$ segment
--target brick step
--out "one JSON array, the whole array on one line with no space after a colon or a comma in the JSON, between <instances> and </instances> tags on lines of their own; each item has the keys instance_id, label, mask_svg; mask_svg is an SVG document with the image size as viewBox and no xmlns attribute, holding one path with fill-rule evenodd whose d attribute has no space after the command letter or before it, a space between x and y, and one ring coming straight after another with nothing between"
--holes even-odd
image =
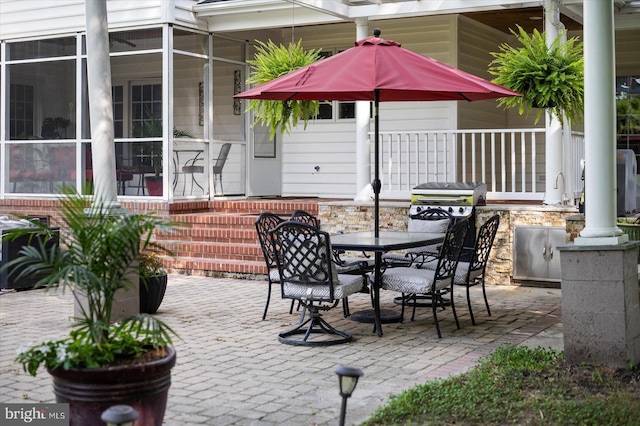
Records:
<instances>
[{"instance_id":1,"label":"brick step","mask_svg":"<svg viewBox=\"0 0 640 426\"><path fill-rule=\"evenodd\" d=\"M193 228L200 227L237 228L237 227L252 228L259 215L244 213L229 213L207 212L201 212L197 213L172 215L170 219L178 228L187 227Z\"/></svg>"},{"instance_id":2,"label":"brick step","mask_svg":"<svg viewBox=\"0 0 640 426\"><path fill-rule=\"evenodd\" d=\"M242 213L259 214L263 212L269 211L276 214L284 214L289 215L296 210L305 210L317 216L318 208L317 199L267 199L263 200L257 199L250 199L248 200L235 200L213 201L210 204L211 209L218 213L230 212L237 213Z\"/></svg>"},{"instance_id":3,"label":"brick step","mask_svg":"<svg viewBox=\"0 0 640 426\"><path fill-rule=\"evenodd\" d=\"M192 228L186 227L178 228L166 233L155 233L155 239L164 243L172 241L191 242L231 243L242 244L258 244L257 232L252 224L251 227L232 227L228 228L210 227L198 227Z\"/></svg>"},{"instance_id":4,"label":"brick step","mask_svg":"<svg viewBox=\"0 0 640 426\"><path fill-rule=\"evenodd\" d=\"M304 210L314 215L318 213L317 199L267 199L217 200L211 201L191 211L171 214L169 220L175 224L175 228L165 233L156 232L154 239L172 251L176 257L163 256L165 267L171 272L199 275L224 274L251 275L266 275L266 268L254 224L260 213L269 211L287 218L296 210Z\"/></svg>"},{"instance_id":5,"label":"brick step","mask_svg":"<svg viewBox=\"0 0 640 426\"><path fill-rule=\"evenodd\" d=\"M173 259L167 258L163 256L163 260L168 272L173 273L196 275L214 275L218 274L222 275L227 274L236 275L266 275L266 267L264 261L252 261L229 259L217 259L190 257L184 257Z\"/></svg>"},{"instance_id":6,"label":"brick step","mask_svg":"<svg viewBox=\"0 0 640 426\"><path fill-rule=\"evenodd\" d=\"M262 251L257 241L252 244L222 243L220 242L202 242L166 241L162 245L173 252L175 257L180 258L184 257L218 259L231 259L253 261L258 261L263 259Z\"/></svg>"}]
</instances>

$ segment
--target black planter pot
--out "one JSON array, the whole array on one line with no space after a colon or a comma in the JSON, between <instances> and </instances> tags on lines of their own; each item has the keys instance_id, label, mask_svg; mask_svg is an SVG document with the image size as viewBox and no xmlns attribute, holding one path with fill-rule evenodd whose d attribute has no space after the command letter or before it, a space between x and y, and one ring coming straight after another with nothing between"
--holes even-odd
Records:
<instances>
[{"instance_id":1,"label":"black planter pot","mask_svg":"<svg viewBox=\"0 0 640 426\"><path fill-rule=\"evenodd\" d=\"M101 414L109 407L122 404L132 406L140 415L135 425L162 426L171 379L171 370L176 361L176 352L172 347L166 347L168 355L162 359L146 363L99 368L65 369L60 368L48 371L53 377L53 387L57 403L70 403L70 426L102 425Z\"/></svg>"},{"instance_id":2,"label":"black planter pot","mask_svg":"<svg viewBox=\"0 0 640 426\"><path fill-rule=\"evenodd\" d=\"M140 280L139 290L140 306L140 312L145 313L152 314L156 312L161 304L166 291L168 277L166 273L162 275L152 276L146 278L146 285L142 278Z\"/></svg>"}]
</instances>

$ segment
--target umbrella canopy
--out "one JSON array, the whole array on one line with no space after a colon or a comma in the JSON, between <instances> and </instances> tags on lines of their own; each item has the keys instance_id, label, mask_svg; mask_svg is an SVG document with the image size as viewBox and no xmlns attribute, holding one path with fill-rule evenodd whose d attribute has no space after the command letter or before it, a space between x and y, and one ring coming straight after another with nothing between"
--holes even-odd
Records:
<instances>
[{"instance_id":1,"label":"umbrella canopy","mask_svg":"<svg viewBox=\"0 0 640 426\"><path fill-rule=\"evenodd\" d=\"M380 32L377 28L373 35L357 42L354 47L335 55L289 73L251 89L236 95L236 98L286 101L305 100L375 101L375 179L373 185L375 196L375 230L378 234L379 198L380 186L378 164L379 160L378 147L379 132L378 103L398 101L436 101L459 100L474 101L521 95L503 87L430 58L405 49L397 42L380 38Z\"/></svg>"}]
</instances>

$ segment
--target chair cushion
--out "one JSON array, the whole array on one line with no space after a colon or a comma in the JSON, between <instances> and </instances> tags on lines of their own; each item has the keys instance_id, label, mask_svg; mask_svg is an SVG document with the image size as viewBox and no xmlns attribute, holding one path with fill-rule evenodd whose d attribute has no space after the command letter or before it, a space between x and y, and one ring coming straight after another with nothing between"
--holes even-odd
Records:
<instances>
[{"instance_id":1,"label":"chair cushion","mask_svg":"<svg viewBox=\"0 0 640 426\"><path fill-rule=\"evenodd\" d=\"M301 298L312 300L318 299L323 300L329 299L329 285L311 285L292 283L284 281L284 294L290 297ZM334 284L334 299L341 299L361 290L365 283L364 278L360 275L348 275L338 274L338 284Z\"/></svg>"},{"instance_id":2,"label":"chair cushion","mask_svg":"<svg viewBox=\"0 0 640 426\"><path fill-rule=\"evenodd\" d=\"M338 274L360 273L362 271L362 267L358 264L353 263L341 265L334 263L333 267Z\"/></svg>"},{"instance_id":3,"label":"chair cushion","mask_svg":"<svg viewBox=\"0 0 640 426\"><path fill-rule=\"evenodd\" d=\"M466 285L467 273L471 264L468 262L459 261L454 278L454 284L459 285ZM469 275L469 282L471 283L478 277L482 274L482 270L472 270Z\"/></svg>"},{"instance_id":4,"label":"chair cushion","mask_svg":"<svg viewBox=\"0 0 640 426\"><path fill-rule=\"evenodd\" d=\"M341 259L344 263L345 265L352 264L364 264L362 265L369 268L373 268L375 265L375 260L373 257L369 258L359 257L352 257L342 258L341 256Z\"/></svg>"},{"instance_id":5,"label":"chair cushion","mask_svg":"<svg viewBox=\"0 0 640 426\"><path fill-rule=\"evenodd\" d=\"M408 227L408 232L421 232L446 233L450 223L449 219L435 220L425 220L409 218ZM434 255L438 254L440 249L441 243L437 243L419 247L411 248L406 250L407 253L422 253ZM394 261L398 263L407 262L411 262L411 256L404 259L401 258L402 254L390 253L383 255L383 259L393 262Z\"/></svg>"},{"instance_id":6,"label":"chair cushion","mask_svg":"<svg viewBox=\"0 0 640 426\"><path fill-rule=\"evenodd\" d=\"M400 267L386 270L382 277L382 281L381 286L383 289L405 293L427 294L431 292L431 288L435 275L435 270L431 269L421 269L405 267ZM451 279L437 281L436 290L442 290L450 285Z\"/></svg>"},{"instance_id":7,"label":"chair cushion","mask_svg":"<svg viewBox=\"0 0 640 426\"><path fill-rule=\"evenodd\" d=\"M445 233L448 228L450 223L450 219L434 220L429 220L411 219L410 217L408 225L408 232L422 232Z\"/></svg>"},{"instance_id":8,"label":"chair cushion","mask_svg":"<svg viewBox=\"0 0 640 426\"><path fill-rule=\"evenodd\" d=\"M454 284L459 285L466 285L466 275L469 268L470 262L459 261L456 270L454 278ZM425 269L430 269L434 270L437 266L437 258L424 263L421 267ZM469 277L469 281L472 281L476 278L481 275L482 271L480 270L475 270L470 273Z\"/></svg>"},{"instance_id":9,"label":"chair cushion","mask_svg":"<svg viewBox=\"0 0 640 426\"><path fill-rule=\"evenodd\" d=\"M400 253L385 253L382 257L383 261L389 263L397 263L410 265L412 261L412 257L408 255Z\"/></svg>"},{"instance_id":10,"label":"chair cushion","mask_svg":"<svg viewBox=\"0 0 640 426\"><path fill-rule=\"evenodd\" d=\"M272 283L276 283L280 282L280 277L279 270L276 268L269 270L269 278Z\"/></svg>"}]
</instances>

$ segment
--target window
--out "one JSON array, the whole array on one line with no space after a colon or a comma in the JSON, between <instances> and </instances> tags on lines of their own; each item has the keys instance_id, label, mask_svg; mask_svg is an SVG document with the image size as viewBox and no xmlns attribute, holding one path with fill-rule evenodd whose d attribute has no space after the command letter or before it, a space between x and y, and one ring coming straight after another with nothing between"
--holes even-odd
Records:
<instances>
[{"instance_id":1,"label":"window","mask_svg":"<svg viewBox=\"0 0 640 426\"><path fill-rule=\"evenodd\" d=\"M114 138L124 138L124 99L123 86L112 86L112 103L113 109L114 131Z\"/></svg>"},{"instance_id":2,"label":"window","mask_svg":"<svg viewBox=\"0 0 640 426\"><path fill-rule=\"evenodd\" d=\"M616 123L617 139L617 149L633 149L637 157L640 157L640 75L635 76L620 76L616 78L616 99L617 119Z\"/></svg>"},{"instance_id":3,"label":"window","mask_svg":"<svg viewBox=\"0 0 640 426\"><path fill-rule=\"evenodd\" d=\"M132 137L158 137L162 136L162 84L131 84Z\"/></svg>"},{"instance_id":4,"label":"window","mask_svg":"<svg viewBox=\"0 0 640 426\"><path fill-rule=\"evenodd\" d=\"M34 136L34 127L33 86L20 84L10 84L9 109L10 114L9 121L9 135L11 140L22 139L29 139Z\"/></svg>"}]
</instances>

